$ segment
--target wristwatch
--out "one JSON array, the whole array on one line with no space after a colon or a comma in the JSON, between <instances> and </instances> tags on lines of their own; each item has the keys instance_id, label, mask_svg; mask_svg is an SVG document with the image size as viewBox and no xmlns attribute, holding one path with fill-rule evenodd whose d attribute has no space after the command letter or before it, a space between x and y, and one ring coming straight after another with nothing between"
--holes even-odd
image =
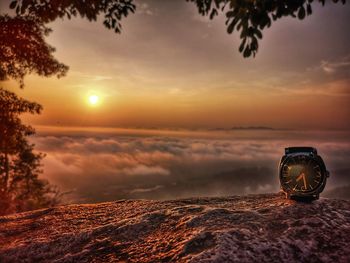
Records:
<instances>
[{"instance_id":1,"label":"wristwatch","mask_svg":"<svg viewBox=\"0 0 350 263\"><path fill-rule=\"evenodd\" d=\"M285 154L281 159L279 165L279 175L281 190L285 193L287 198L302 201L310 201L318 199L320 193L324 190L329 173L326 169L324 162L318 154L316 149L312 147L289 147L285 149Z\"/></svg>"}]
</instances>

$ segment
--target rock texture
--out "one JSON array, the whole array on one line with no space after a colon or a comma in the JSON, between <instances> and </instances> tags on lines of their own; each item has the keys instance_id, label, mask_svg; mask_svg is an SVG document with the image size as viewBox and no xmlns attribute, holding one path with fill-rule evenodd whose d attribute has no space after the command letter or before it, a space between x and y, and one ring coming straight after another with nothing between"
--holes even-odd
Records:
<instances>
[{"instance_id":1,"label":"rock texture","mask_svg":"<svg viewBox=\"0 0 350 263\"><path fill-rule=\"evenodd\" d=\"M280 194L264 194L266 195L237 196L221 198L197 198L169 201L123 200L115 202L86 205L70 205L0 217L0 262L288 262L350 262L350 201L330 199L321 199L312 203L298 203L287 200Z\"/></svg>"}]
</instances>

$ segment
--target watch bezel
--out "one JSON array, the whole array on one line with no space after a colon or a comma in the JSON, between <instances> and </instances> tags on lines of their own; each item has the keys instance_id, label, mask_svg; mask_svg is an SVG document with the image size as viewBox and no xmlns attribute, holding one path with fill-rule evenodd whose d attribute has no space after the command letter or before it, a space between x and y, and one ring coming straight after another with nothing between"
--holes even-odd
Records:
<instances>
[{"instance_id":1,"label":"watch bezel","mask_svg":"<svg viewBox=\"0 0 350 263\"><path fill-rule=\"evenodd\" d=\"M308 197L306 198L312 197L317 198L319 194L323 191L327 177L328 173L326 169L325 165L321 157L318 155L311 152L310 153L304 152L299 152L297 153L293 153L285 155L282 157L280 162L279 169L279 173L280 187L285 194L289 197ZM321 174L322 180L318 186L319 187L317 187L311 191L304 192L296 191L291 190L293 189L288 189L283 186L282 179L282 173L284 165L292 158L298 157L299 156L307 156L307 157L312 159L318 163L321 169Z\"/></svg>"}]
</instances>

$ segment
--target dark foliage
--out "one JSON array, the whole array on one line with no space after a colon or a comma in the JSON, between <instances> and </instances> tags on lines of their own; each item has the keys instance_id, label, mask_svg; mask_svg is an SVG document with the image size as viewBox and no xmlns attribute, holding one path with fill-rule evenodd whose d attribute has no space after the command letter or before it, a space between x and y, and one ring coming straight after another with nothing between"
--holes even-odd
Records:
<instances>
[{"instance_id":1,"label":"dark foliage","mask_svg":"<svg viewBox=\"0 0 350 263\"><path fill-rule=\"evenodd\" d=\"M44 25L59 18L70 18L78 15L91 21L95 21L100 13L104 13L104 24L107 28L116 30L114 31L120 34L121 28L120 20L131 12L133 13L136 8L132 0L90 0L84 1L58 0L54 1L34 0L19 0L10 2L10 8L15 9L17 16L13 17L6 15L0 15L0 80L5 80L11 78L19 81L21 89L24 86L23 81L24 76L31 73L37 73L38 75L47 77L55 75L58 77L64 76L68 70L67 66L57 61L52 54L56 49L46 43L45 38L52 30Z\"/></svg>"},{"instance_id":2,"label":"dark foliage","mask_svg":"<svg viewBox=\"0 0 350 263\"><path fill-rule=\"evenodd\" d=\"M40 153L35 153L33 149L34 145L28 143L27 136L34 134L35 130L30 126L24 125L18 116L23 113L39 114L42 109L42 105L19 98L15 94L0 87L0 214L30 210L50 206L57 203L59 194L57 190L46 181L38 178L41 172L41 159L45 156Z\"/></svg>"},{"instance_id":3,"label":"dark foliage","mask_svg":"<svg viewBox=\"0 0 350 263\"><path fill-rule=\"evenodd\" d=\"M4 15L0 17L0 26L1 30L0 37L0 80L4 80L11 78L19 81L22 88L23 86L23 79L26 74L32 73L36 73L41 76L49 76L56 75L59 77L64 76L68 69L68 67L56 60L52 54L55 50L54 48L46 43L44 37L48 35L51 30L36 18L27 16L21 16L11 17L7 15Z\"/></svg>"},{"instance_id":4,"label":"dark foliage","mask_svg":"<svg viewBox=\"0 0 350 263\"><path fill-rule=\"evenodd\" d=\"M78 15L91 21L96 21L97 17L102 13L104 14L104 20L103 24L110 29L114 29L116 33L121 33L121 26L120 22L122 18L127 16L130 12L134 14L136 7L133 3L133 0L87 0L83 1L61 0L50 1L40 0L16 0L11 2L10 8L15 9L17 15L22 15L31 16L39 19L45 23L51 22L59 18L63 18L65 17L69 19L73 16L77 16Z\"/></svg>"},{"instance_id":5,"label":"dark foliage","mask_svg":"<svg viewBox=\"0 0 350 263\"><path fill-rule=\"evenodd\" d=\"M244 58L245 57L255 56L259 48L258 40L263 38L262 30L271 26L272 22L284 17L288 16L302 20L307 16L312 14L312 9L311 4L315 1L311 0L230 0L185 0L190 2L194 2L197 6L199 13L204 16L208 15L212 19L220 13L218 12L225 12L226 18L227 31L230 35L235 30L240 32L241 43L239 47L239 52L243 53ZM335 3L340 2L345 4L347 0L331 0ZM325 5L326 0L317 0L323 5Z\"/></svg>"}]
</instances>

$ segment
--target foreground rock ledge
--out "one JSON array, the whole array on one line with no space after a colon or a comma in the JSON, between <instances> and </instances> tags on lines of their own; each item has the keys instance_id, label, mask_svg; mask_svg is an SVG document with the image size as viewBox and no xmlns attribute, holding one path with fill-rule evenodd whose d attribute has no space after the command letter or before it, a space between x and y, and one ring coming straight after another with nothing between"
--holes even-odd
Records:
<instances>
[{"instance_id":1,"label":"foreground rock ledge","mask_svg":"<svg viewBox=\"0 0 350 263\"><path fill-rule=\"evenodd\" d=\"M211 262L350 262L350 201L327 199L321 199L310 204L300 203L286 200L281 194L266 194L262 195L238 196L220 198L196 198L168 201L127 200L106 203L86 205L70 205L0 217L0 262Z\"/></svg>"}]
</instances>

